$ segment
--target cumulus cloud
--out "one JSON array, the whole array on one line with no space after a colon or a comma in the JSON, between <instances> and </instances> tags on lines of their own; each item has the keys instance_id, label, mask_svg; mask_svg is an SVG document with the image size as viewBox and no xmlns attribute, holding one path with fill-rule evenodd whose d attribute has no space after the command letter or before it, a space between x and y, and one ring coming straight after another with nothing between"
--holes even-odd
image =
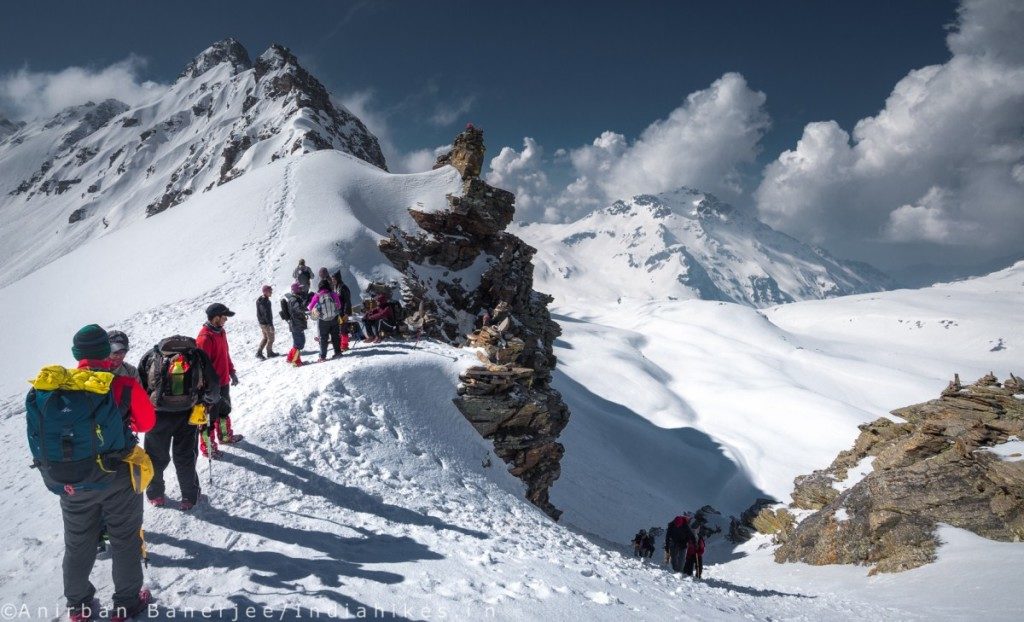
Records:
<instances>
[{"instance_id":1,"label":"cumulus cloud","mask_svg":"<svg viewBox=\"0 0 1024 622\"><path fill-rule=\"evenodd\" d=\"M550 220L568 220L618 199L644 193L657 193L688 185L734 199L743 193L743 167L755 162L761 138L770 125L770 119L764 110L765 94L751 89L741 74L728 72L705 89L692 93L665 118L653 122L632 142L619 132L605 131L588 144L572 149L558 149L549 165L568 167L568 180L559 187L550 183L539 167L544 150L531 139L525 139L523 152L506 146L491 162L491 179L513 190L523 188L530 193L531 209L525 209L525 216Z\"/></svg>"},{"instance_id":2,"label":"cumulus cloud","mask_svg":"<svg viewBox=\"0 0 1024 622\"><path fill-rule=\"evenodd\" d=\"M525 137L521 151L506 146L491 160L487 180L492 185L510 190L516 194L516 209L521 219L533 220L539 217L544 217L544 210L553 208L545 205L550 193L550 186L547 175L542 168L545 164L543 156L545 151L533 138Z\"/></svg>"},{"instance_id":3,"label":"cumulus cloud","mask_svg":"<svg viewBox=\"0 0 1024 622\"><path fill-rule=\"evenodd\" d=\"M896 84L879 114L858 121L850 135L833 121L809 123L794 149L786 151L766 167L755 196L760 213L772 224L846 254L857 254L865 242L912 242L961 247L963 257L982 249L994 255L1012 250L1024 234L1024 186L1020 172L1024 162L1024 42L1024 9L1020 4L988 0L966 0L960 8L958 22L946 40L952 56L946 63L913 70Z\"/></svg>"},{"instance_id":4,"label":"cumulus cloud","mask_svg":"<svg viewBox=\"0 0 1024 622\"><path fill-rule=\"evenodd\" d=\"M140 73L146 64L143 58L132 56L124 60L101 69L82 67L69 67L56 72L37 72L25 67L0 77L0 110L14 119L27 120L34 118L48 117L69 106L113 98L134 106L160 94L166 89L166 85L140 79Z\"/></svg>"}]
</instances>

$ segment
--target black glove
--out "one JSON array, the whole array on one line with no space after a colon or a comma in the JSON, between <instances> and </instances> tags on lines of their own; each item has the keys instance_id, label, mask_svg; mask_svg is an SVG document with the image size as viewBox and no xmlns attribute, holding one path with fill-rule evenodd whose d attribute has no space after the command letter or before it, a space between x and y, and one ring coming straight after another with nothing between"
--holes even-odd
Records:
<instances>
[{"instance_id":1,"label":"black glove","mask_svg":"<svg viewBox=\"0 0 1024 622\"><path fill-rule=\"evenodd\" d=\"M231 371L230 374L231 382L231 386L236 386L240 383L239 382L237 375L234 371Z\"/></svg>"}]
</instances>

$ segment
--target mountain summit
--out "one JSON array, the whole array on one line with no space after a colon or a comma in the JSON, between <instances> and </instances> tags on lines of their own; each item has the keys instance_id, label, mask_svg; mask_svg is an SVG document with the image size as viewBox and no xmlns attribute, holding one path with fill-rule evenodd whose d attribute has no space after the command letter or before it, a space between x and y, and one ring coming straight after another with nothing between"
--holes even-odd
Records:
<instances>
[{"instance_id":1,"label":"mountain summit","mask_svg":"<svg viewBox=\"0 0 1024 622\"><path fill-rule=\"evenodd\" d=\"M722 202L716 196L686 187L658 195L641 195L612 204L569 224L535 224L518 227L516 234L538 248L536 276L540 288L553 294L560 304L602 301L688 299L693 298L735 302L760 308L795 301L878 291L894 287L890 278L870 266L836 259L823 250L809 246L762 223L751 210Z\"/></svg>"},{"instance_id":2,"label":"mountain summit","mask_svg":"<svg viewBox=\"0 0 1024 622\"><path fill-rule=\"evenodd\" d=\"M20 276L52 260L53 247L67 252L95 236L171 208L192 195L207 191L278 159L325 149L342 151L386 171L386 163L377 139L356 116L332 101L325 87L283 46L273 45L253 62L245 48L236 39L226 39L210 46L187 64L175 83L151 100L133 107L113 99L67 108L48 120L37 120L22 126L4 122L0 134L0 205L8 225L0 235L0 260L13 268L5 278Z\"/></svg>"}]
</instances>

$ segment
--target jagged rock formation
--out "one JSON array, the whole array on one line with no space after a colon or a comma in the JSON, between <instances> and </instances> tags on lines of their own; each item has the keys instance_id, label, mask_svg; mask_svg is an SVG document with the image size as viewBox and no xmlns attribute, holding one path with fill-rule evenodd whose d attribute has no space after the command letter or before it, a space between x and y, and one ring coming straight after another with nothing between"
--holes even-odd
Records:
<instances>
[{"instance_id":1,"label":"jagged rock formation","mask_svg":"<svg viewBox=\"0 0 1024 622\"><path fill-rule=\"evenodd\" d=\"M153 91L151 100L132 107L113 99L71 107L46 120L20 125L0 121L0 208L13 222L23 214L49 213L50 221L66 223L56 234L66 239L67 251L85 239L142 218L156 215L196 194L210 190L280 158L326 149L343 151L383 169L387 166L377 140L359 119L332 101L324 86L304 68L287 48L275 44L253 61L240 42L230 38L210 46L187 64L174 84ZM42 238L51 241L55 231L48 224L36 231L21 227L10 235L0 235L0 258L30 270L53 257L37 258L32 254Z\"/></svg>"},{"instance_id":2,"label":"jagged rock formation","mask_svg":"<svg viewBox=\"0 0 1024 622\"><path fill-rule=\"evenodd\" d=\"M892 411L898 422L885 417L861 426L861 433L852 449L841 453L827 469L796 478L793 507L816 511L794 527L783 525L786 517L774 516L782 544L776 553L776 560L824 564L847 563L873 565L872 572L895 572L917 567L933 560L938 543L935 536L936 523L946 523L998 541L1018 541L1024 538L1024 464L1019 453L1004 455L1024 437L1024 381L1013 375L1002 384L991 373L965 387L956 376L938 399ZM761 509L762 524L769 525L771 508Z\"/></svg>"},{"instance_id":3,"label":"jagged rock formation","mask_svg":"<svg viewBox=\"0 0 1024 622\"><path fill-rule=\"evenodd\" d=\"M459 344L468 333L468 345L477 348L482 365L465 371L455 404L481 435L494 441L495 451L508 465L511 473L526 482L528 499L556 520L561 513L548 500L548 490L559 475L564 447L556 440L568 421L569 412L559 393L549 385L556 360L551 347L560 330L546 309L552 298L532 290L534 249L504 230L514 215L514 195L478 179L484 156L483 132L470 126L455 139L452 151L440 157L435 168L451 164L460 171L464 181L462 196L449 196L449 208L435 212L410 208L410 214L423 231L415 234L394 229L379 245L382 252L404 275L404 300L407 306L435 319L424 328L432 337Z\"/></svg>"}]
</instances>

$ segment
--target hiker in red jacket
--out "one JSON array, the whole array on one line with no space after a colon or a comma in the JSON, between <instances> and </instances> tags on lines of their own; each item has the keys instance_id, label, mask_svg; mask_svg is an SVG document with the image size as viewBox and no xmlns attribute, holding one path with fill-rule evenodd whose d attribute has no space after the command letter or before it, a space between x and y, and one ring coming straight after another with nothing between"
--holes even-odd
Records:
<instances>
[{"instance_id":1,"label":"hiker in red jacket","mask_svg":"<svg viewBox=\"0 0 1024 622\"><path fill-rule=\"evenodd\" d=\"M196 339L197 344L209 357L220 381L220 399L209 412L209 424L200 430L200 450L204 457L218 457L217 441L223 444L235 443L242 440L242 435L233 434L230 417L231 405L229 386L237 386L238 380L229 352L226 333L224 326L229 318L236 314L221 303L214 303L206 309L208 320L202 327Z\"/></svg>"},{"instance_id":2,"label":"hiker in red jacket","mask_svg":"<svg viewBox=\"0 0 1024 622\"><path fill-rule=\"evenodd\" d=\"M703 534L703 528L698 528L695 539L687 544L686 556L683 569L685 574L693 576L699 580L702 576L703 564L702 559L705 549L705 540Z\"/></svg>"},{"instance_id":3,"label":"hiker in red jacket","mask_svg":"<svg viewBox=\"0 0 1024 622\"><path fill-rule=\"evenodd\" d=\"M364 342L371 343L378 343L383 340L382 328L382 324L392 320L393 314L390 304L390 299L387 294L381 293L376 296L375 300L376 306L364 316L363 323L365 332L367 336Z\"/></svg>"}]
</instances>

